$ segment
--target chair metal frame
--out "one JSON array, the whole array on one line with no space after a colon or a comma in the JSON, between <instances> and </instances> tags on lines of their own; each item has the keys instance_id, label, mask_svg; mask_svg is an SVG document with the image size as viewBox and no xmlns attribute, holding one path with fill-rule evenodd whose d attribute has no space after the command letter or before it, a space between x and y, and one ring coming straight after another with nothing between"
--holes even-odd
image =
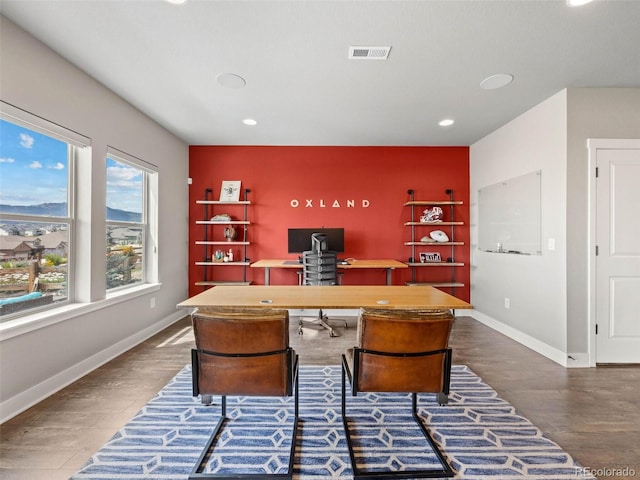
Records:
<instances>
[{"instance_id":1,"label":"chair metal frame","mask_svg":"<svg viewBox=\"0 0 640 480\"><path fill-rule=\"evenodd\" d=\"M437 393L438 404L445 406L448 402L452 355L452 349L448 348L424 352L406 353L395 353L378 351L354 347L353 372L349 369L349 365L345 355L342 355L342 389L341 408L343 424L353 472L355 479L370 479L431 478L453 477L454 473L440 449L423 423L417 412L417 392L411 392L412 405L411 410L413 419L418 425L440 463L441 468L394 471L365 471L357 466L353 443L348 426L350 419L346 414L346 377L348 376L351 387L351 394L356 397L359 391L358 387L359 361L361 354L366 354L393 357L422 357L440 354L444 354L444 374L443 391Z\"/></svg>"},{"instance_id":2,"label":"chair metal frame","mask_svg":"<svg viewBox=\"0 0 640 480\"><path fill-rule=\"evenodd\" d=\"M334 329L334 327L328 322L332 321L336 322L339 320L332 320L326 315L324 313L322 309L319 309L317 317L299 317L298 324L299 322L298 333L299 335L303 335L303 328L307 325L316 324L329 331L329 337L335 337L339 336ZM344 329L348 329L348 325L346 320L342 320Z\"/></svg>"},{"instance_id":3,"label":"chair metal frame","mask_svg":"<svg viewBox=\"0 0 640 480\"><path fill-rule=\"evenodd\" d=\"M189 480L210 479L227 480L250 479L292 479L299 420L299 357L290 346L285 349L269 352L237 354L213 352L200 349L192 349L191 353L192 361L192 375L193 395L197 396L199 390L198 386L199 368L198 354L221 357L258 357L276 355L287 355L287 396L294 395L294 418L288 468L286 473L268 474L264 473L238 474L228 473L222 474L204 473L202 472L213 450L224 425L228 419L226 415L227 395L221 395L221 415L201 454L189 476Z\"/></svg>"}]
</instances>

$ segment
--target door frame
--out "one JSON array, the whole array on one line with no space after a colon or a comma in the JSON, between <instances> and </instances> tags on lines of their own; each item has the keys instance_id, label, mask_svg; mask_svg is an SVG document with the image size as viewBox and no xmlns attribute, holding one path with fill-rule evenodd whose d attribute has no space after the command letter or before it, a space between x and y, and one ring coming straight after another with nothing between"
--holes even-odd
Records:
<instances>
[{"instance_id":1,"label":"door frame","mask_svg":"<svg viewBox=\"0 0 640 480\"><path fill-rule=\"evenodd\" d=\"M588 190L588 243L589 249L587 270L588 274L588 362L590 367L595 367L597 358L597 340L595 332L596 322L597 272L596 267L596 218L597 198L596 171L598 150L605 149L640 149L640 139L614 139L590 138L587 141L588 157L588 175L589 179Z\"/></svg>"}]
</instances>

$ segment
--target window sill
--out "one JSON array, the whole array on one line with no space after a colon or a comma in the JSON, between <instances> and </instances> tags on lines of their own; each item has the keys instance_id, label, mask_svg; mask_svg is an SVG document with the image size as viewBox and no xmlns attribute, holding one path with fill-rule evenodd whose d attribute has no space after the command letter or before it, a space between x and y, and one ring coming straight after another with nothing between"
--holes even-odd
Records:
<instances>
[{"instance_id":1,"label":"window sill","mask_svg":"<svg viewBox=\"0 0 640 480\"><path fill-rule=\"evenodd\" d=\"M108 294L105 299L89 303L72 303L13 319L0 323L0 341L2 341L18 336L46 327L113 305L123 302L160 290L162 283L155 283L153 284L146 284Z\"/></svg>"}]
</instances>

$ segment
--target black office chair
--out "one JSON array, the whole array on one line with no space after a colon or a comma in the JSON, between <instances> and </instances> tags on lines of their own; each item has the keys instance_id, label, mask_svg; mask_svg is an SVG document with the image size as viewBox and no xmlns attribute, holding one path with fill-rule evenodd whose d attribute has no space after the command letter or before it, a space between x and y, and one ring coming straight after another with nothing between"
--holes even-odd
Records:
<instances>
[{"instance_id":1,"label":"black office chair","mask_svg":"<svg viewBox=\"0 0 640 480\"><path fill-rule=\"evenodd\" d=\"M322 233L315 233L311 235L312 245L312 250L303 252L303 277L302 281L303 285L328 286L333 286L338 285L337 256L336 252L328 250L327 235ZM336 332L329 322L329 318L319 309L318 316L313 318L306 318L300 317L298 333L303 335L303 324L317 324L329 331L329 335L333 337L337 336ZM347 324L344 320L344 327L347 328Z\"/></svg>"}]
</instances>

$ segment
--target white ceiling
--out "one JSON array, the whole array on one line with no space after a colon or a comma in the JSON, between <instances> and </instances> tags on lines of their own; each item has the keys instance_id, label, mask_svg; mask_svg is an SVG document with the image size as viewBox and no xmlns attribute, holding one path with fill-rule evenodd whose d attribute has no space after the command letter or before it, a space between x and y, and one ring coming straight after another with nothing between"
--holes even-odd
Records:
<instances>
[{"instance_id":1,"label":"white ceiling","mask_svg":"<svg viewBox=\"0 0 640 480\"><path fill-rule=\"evenodd\" d=\"M374 146L469 145L566 87L640 87L640 0L597 1L579 8L569 8L564 0L382 1L241 1L190 0L178 7L163 0L0 0L3 14L191 145L369 145ZM348 60L351 45L392 46L388 60ZM478 86L485 77L499 73L514 74L514 82L500 90L483 90ZM246 79L246 87L237 89L221 86L216 79L222 73L234 73ZM444 128L437 125L444 117L456 120L453 126ZM246 127L241 121L248 117L258 120L258 126Z\"/></svg>"}]
</instances>

